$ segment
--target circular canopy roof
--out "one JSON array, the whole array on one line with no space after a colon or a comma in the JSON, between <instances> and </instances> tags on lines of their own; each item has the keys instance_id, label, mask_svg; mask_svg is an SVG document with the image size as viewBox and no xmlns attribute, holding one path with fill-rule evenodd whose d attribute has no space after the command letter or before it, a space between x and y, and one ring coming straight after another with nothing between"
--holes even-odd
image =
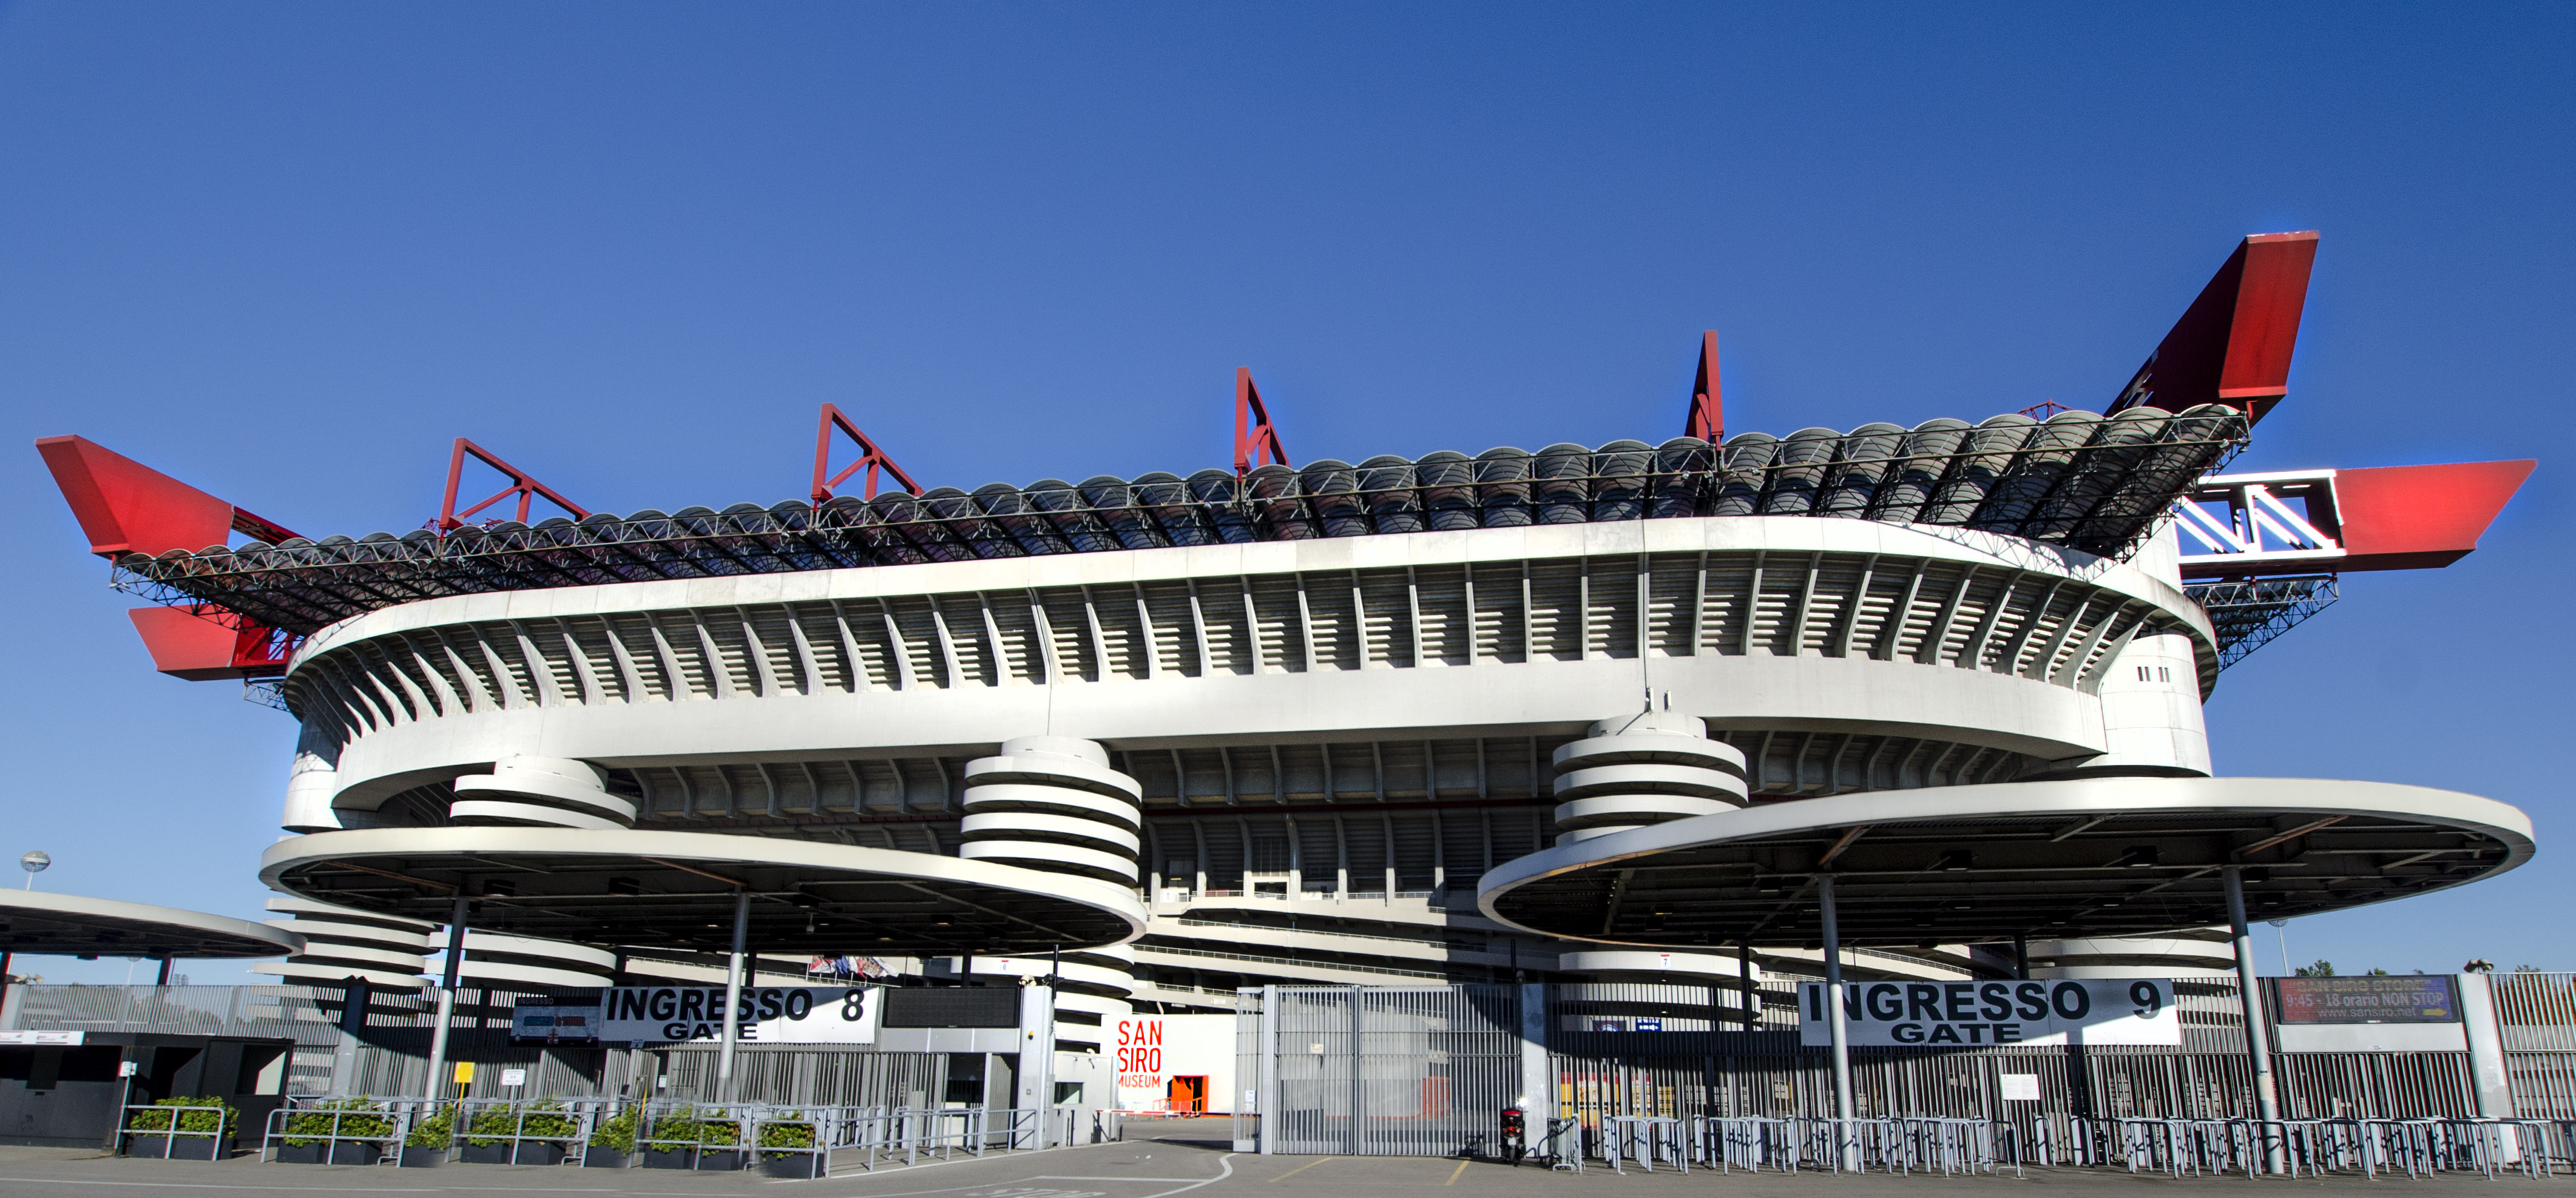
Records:
<instances>
[{"instance_id":1,"label":"circular canopy roof","mask_svg":"<svg viewBox=\"0 0 2576 1198\"><path fill-rule=\"evenodd\" d=\"M560 940L724 951L730 947L735 893L750 891L750 948L771 952L1025 953L1123 942L1142 932L1146 917L1133 891L1107 883L930 854L767 837L687 832L513 827L439 827L323 832L277 842L262 855L261 879L273 888L356 909L444 923L459 893L475 901L466 922L472 929Z\"/></svg>"},{"instance_id":2,"label":"circular canopy roof","mask_svg":"<svg viewBox=\"0 0 2576 1198\"><path fill-rule=\"evenodd\" d=\"M2286 918L2446 888L2510 869L2533 854L2530 821L2515 807L2460 793L2380 783L2283 779L2112 778L1953 787L1787 801L1646 827L1545 851L1498 867L1480 881L1480 906L1493 919L1549 935L1632 944L1814 946L1822 936L1814 877L1833 875L1841 943L1857 946L1971 942L2027 935L2058 938L2152 933L2228 922L2220 867L2242 864L2250 918Z\"/></svg>"},{"instance_id":3,"label":"circular canopy roof","mask_svg":"<svg viewBox=\"0 0 2576 1198\"><path fill-rule=\"evenodd\" d=\"M306 945L302 936L252 921L155 905L23 890L0 892L0 950L32 954L196 958L251 958L281 956L302 951Z\"/></svg>"}]
</instances>

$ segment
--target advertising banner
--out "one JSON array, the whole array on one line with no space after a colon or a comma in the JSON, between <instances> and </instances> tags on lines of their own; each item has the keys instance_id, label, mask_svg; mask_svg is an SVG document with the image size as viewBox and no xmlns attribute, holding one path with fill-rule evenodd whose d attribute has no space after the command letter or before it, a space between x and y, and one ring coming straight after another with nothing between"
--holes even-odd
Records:
<instances>
[{"instance_id":1,"label":"advertising banner","mask_svg":"<svg viewBox=\"0 0 2576 1198\"><path fill-rule=\"evenodd\" d=\"M2281 1024L2455 1023L2461 1021L2451 979L2442 975L2291 978L2276 979Z\"/></svg>"},{"instance_id":2,"label":"advertising banner","mask_svg":"<svg viewBox=\"0 0 2576 1198\"><path fill-rule=\"evenodd\" d=\"M874 1044L882 1015L879 987L744 987L738 1036L745 1043L834 1044ZM650 986L610 988L604 994L598 1038L606 1043L715 1041L721 1039L724 1010L724 987Z\"/></svg>"},{"instance_id":3,"label":"advertising banner","mask_svg":"<svg viewBox=\"0 0 2576 1198\"><path fill-rule=\"evenodd\" d=\"M513 1043L535 1043L594 1042L597 1036L601 1007L592 1004L564 1005L543 999L521 999L513 1009L511 1039Z\"/></svg>"},{"instance_id":4,"label":"advertising banner","mask_svg":"<svg viewBox=\"0 0 2576 1198\"><path fill-rule=\"evenodd\" d=\"M1860 1047L1965 1046L2018 1043L2045 1045L2085 1044L2180 1045L2180 1028L2171 979L2115 979L2002 982L1846 982L1844 999L1849 1044ZM1830 1044L1823 983L1809 982L1801 987L1801 1044L1809 1047Z\"/></svg>"}]
</instances>

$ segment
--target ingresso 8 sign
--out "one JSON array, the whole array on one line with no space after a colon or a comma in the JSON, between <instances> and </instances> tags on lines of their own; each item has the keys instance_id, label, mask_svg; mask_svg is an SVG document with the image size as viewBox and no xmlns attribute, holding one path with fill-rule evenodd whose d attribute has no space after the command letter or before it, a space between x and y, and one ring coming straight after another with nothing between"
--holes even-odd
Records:
<instances>
[{"instance_id":1,"label":"ingresso 8 sign","mask_svg":"<svg viewBox=\"0 0 2576 1198\"><path fill-rule=\"evenodd\" d=\"M1867 1047L2090 1044L2180 1045L2180 1026L2171 979L2122 979L2001 982L1845 982L1843 1000L1849 1044ZM1801 1044L1814 1047L1831 1043L1822 983L1805 983L1801 995Z\"/></svg>"},{"instance_id":2,"label":"ingresso 8 sign","mask_svg":"<svg viewBox=\"0 0 2576 1198\"><path fill-rule=\"evenodd\" d=\"M743 1042L873 1044L881 1018L881 990L871 987L746 987L741 991L742 1009L737 1032ZM724 1018L724 987L616 987L604 991L599 1037L604 1042L680 1042L719 1039Z\"/></svg>"}]
</instances>

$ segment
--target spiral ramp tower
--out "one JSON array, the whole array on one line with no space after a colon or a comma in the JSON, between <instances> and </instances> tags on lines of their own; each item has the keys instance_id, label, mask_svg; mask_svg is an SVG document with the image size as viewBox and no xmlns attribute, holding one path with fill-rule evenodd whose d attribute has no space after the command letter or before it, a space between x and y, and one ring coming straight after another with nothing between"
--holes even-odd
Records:
<instances>
[{"instance_id":1,"label":"spiral ramp tower","mask_svg":"<svg viewBox=\"0 0 2576 1198\"><path fill-rule=\"evenodd\" d=\"M449 812L452 823L468 826L545 827L605 829L634 827L637 813L633 801L608 792L606 773L583 761L517 755L497 762L490 775L469 775L456 780Z\"/></svg>"},{"instance_id":2,"label":"spiral ramp tower","mask_svg":"<svg viewBox=\"0 0 2576 1198\"><path fill-rule=\"evenodd\" d=\"M618 955L610 950L560 941L471 931L466 933L459 977L461 984L510 989L535 990L550 988L586 989L611 985Z\"/></svg>"},{"instance_id":3,"label":"spiral ramp tower","mask_svg":"<svg viewBox=\"0 0 2576 1198\"><path fill-rule=\"evenodd\" d=\"M416 991L430 984L424 978L434 925L376 914L293 896L278 896L267 900L266 909L281 916L263 922L305 936L306 950L280 961L262 961L249 966L253 972L273 975L291 984L331 985L356 976L372 986Z\"/></svg>"},{"instance_id":4,"label":"spiral ramp tower","mask_svg":"<svg viewBox=\"0 0 2576 1198\"><path fill-rule=\"evenodd\" d=\"M1704 720L1668 711L1650 711L1594 722L1586 737L1554 750L1557 844L1563 845L1642 826L1738 809L1748 802L1745 755L1733 746L1708 738Z\"/></svg>"},{"instance_id":5,"label":"spiral ramp tower","mask_svg":"<svg viewBox=\"0 0 2576 1198\"><path fill-rule=\"evenodd\" d=\"M958 852L960 857L1137 886L1142 842L1142 788L1135 778L1110 768L1109 753L1096 742L1070 737L1028 736L1004 741L996 755L971 761L966 767ZM1047 957L988 957L949 966L973 971L966 979L1056 980L1057 1040L1079 1051L1098 1052L1106 1028L1132 1012L1135 958L1132 948L1070 946Z\"/></svg>"}]
</instances>

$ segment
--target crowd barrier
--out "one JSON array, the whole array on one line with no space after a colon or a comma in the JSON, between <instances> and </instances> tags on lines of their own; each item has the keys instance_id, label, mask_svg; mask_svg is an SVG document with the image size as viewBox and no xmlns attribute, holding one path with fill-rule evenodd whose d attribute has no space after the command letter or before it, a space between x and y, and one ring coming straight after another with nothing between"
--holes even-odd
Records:
<instances>
[{"instance_id":1,"label":"crowd barrier","mask_svg":"<svg viewBox=\"0 0 2576 1198\"><path fill-rule=\"evenodd\" d=\"M1626 1163L1748 1170L1964 1174L2042 1167L2111 1168L2173 1176L2346 1174L2424 1176L2453 1173L2541 1178L2570 1168L2576 1121L2433 1119L2076 1119L2019 1123L1953 1118L1828 1119L1822 1118L1699 1117L1688 1119L1605 1119L1592 1151L1622 1172ZM1550 1121L1550 1151L1562 1151L1557 1122ZM1675 1136L1665 1125L1685 1125L1687 1132Z\"/></svg>"}]
</instances>

